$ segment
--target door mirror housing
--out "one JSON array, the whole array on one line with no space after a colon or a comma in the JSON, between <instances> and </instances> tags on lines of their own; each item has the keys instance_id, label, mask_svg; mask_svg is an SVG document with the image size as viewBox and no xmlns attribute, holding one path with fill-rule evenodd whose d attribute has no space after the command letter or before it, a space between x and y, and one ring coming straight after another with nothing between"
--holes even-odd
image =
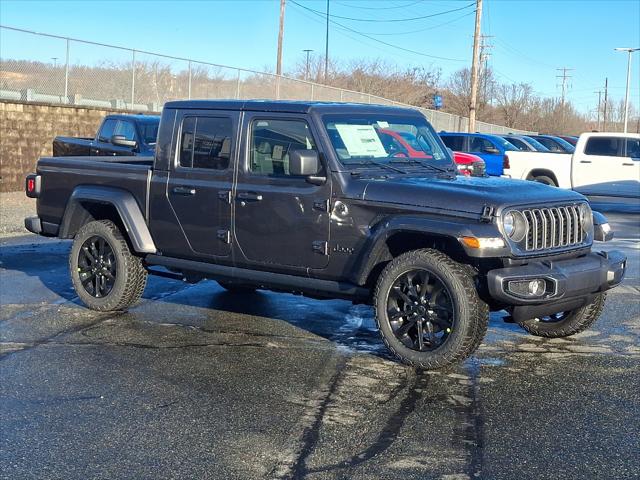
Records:
<instances>
[{"instance_id":1,"label":"door mirror housing","mask_svg":"<svg viewBox=\"0 0 640 480\"><path fill-rule=\"evenodd\" d=\"M113 135L111 138L111 143L114 145L126 147L135 148L137 147L137 142L134 140L130 140L125 137L122 135Z\"/></svg>"},{"instance_id":2,"label":"door mirror housing","mask_svg":"<svg viewBox=\"0 0 640 480\"><path fill-rule=\"evenodd\" d=\"M289 174L295 176L302 176L309 177L318 175L321 166L319 159L318 152L314 150L305 150L299 149L289 152Z\"/></svg>"}]
</instances>

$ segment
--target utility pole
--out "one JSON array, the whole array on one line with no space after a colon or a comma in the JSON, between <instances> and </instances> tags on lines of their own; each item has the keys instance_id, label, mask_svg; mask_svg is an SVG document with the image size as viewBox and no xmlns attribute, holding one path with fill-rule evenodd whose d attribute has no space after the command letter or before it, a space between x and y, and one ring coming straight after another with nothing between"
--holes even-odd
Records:
<instances>
[{"instance_id":1,"label":"utility pole","mask_svg":"<svg viewBox=\"0 0 640 480\"><path fill-rule=\"evenodd\" d=\"M600 131L600 122L601 102L601 97L602 91L596 91L598 92L593 92L598 94L598 98L597 117L597 130Z\"/></svg>"},{"instance_id":2,"label":"utility pole","mask_svg":"<svg viewBox=\"0 0 640 480\"><path fill-rule=\"evenodd\" d=\"M305 76L304 79L307 80L308 80L309 74L309 69L310 53L314 51L311 49L305 49L302 51L306 53Z\"/></svg>"},{"instance_id":3,"label":"utility pole","mask_svg":"<svg viewBox=\"0 0 640 480\"><path fill-rule=\"evenodd\" d=\"M565 120L566 111L565 104L567 88L567 80L572 77L566 73L574 69L565 67L556 69L556 70L563 73L560 75L556 75L556 78L562 79L561 90L562 88L561 105L562 125L561 127L564 132L565 126Z\"/></svg>"},{"instance_id":4,"label":"utility pole","mask_svg":"<svg viewBox=\"0 0 640 480\"><path fill-rule=\"evenodd\" d=\"M330 8L329 1L331 0L326 0L326 26L325 49L325 58L324 75L324 79L325 85L328 81L328 76L329 54L329 6Z\"/></svg>"},{"instance_id":5,"label":"utility pole","mask_svg":"<svg viewBox=\"0 0 640 480\"><path fill-rule=\"evenodd\" d=\"M280 6L279 29L278 37L277 56L276 75L281 76L282 74L282 54L283 42L284 26L285 8L286 0L280 0Z\"/></svg>"},{"instance_id":6,"label":"utility pole","mask_svg":"<svg viewBox=\"0 0 640 480\"><path fill-rule=\"evenodd\" d=\"M629 92L630 87L631 73L631 65L632 53L636 51L640 50L640 48L616 48L613 50L620 51L627 51L628 55L627 75L626 86L624 114L624 133L627 133L628 121Z\"/></svg>"},{"instance_id":7,"label":"utility pole","mask_svg":"<svg viewBox=\"0 0 640 480\"><path fill-rule=\"evenodd\" d=\"M477 101L478 81L479 59L479 48L481 29L482 7L482 0L476 0L476 8L475 25L471 74L471 95L469 109L469 120L468 131L473 133L476 129L476 115Z\"/></svg>"},{"instance_id":8,"label":"utility pole","mask_svg":"<svg viewBox=\"0 0 640 480\"><path fill-rule=\"evenodd\" d=\"M491 55L492 54L487 51L494 47L485 40L493 37L493 35L480 35L481 40L480 47L480 71L479 76L482 83L482 103L487 105L488 101L487 97L488 79L488 60Z\"/></svg>"},{"instance_id":9,"label":"utility pole","mask_svg":"<svg viewBox=\"0 0 640 480\"><path fill-rule=\"evenodd\" d=\"M603 127L602 131L606 131L607 127L607 118L608 96L608 78L605 78L604 97L604 102L603 123Z\"/></svg>"}]
</instances>

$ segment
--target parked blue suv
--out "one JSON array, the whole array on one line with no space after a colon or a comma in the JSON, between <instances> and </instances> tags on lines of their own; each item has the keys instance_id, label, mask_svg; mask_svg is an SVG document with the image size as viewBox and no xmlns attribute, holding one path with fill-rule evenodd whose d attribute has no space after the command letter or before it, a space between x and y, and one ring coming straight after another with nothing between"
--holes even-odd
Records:
<instances>
[{"instance_id":1,"label":"parked blue suv","mask_svg":"<svg viewBox=\"0 0 640 480\"><path fill-rule=\"evenodd\" d=\"M471 153L480 157L485 161L486 167L486 174L494 176L499 176L503 174L505 157L505 151L518 151L516 147L503 138L490 134L472 133L440 132L440 136L447 147L454 151Z\"/></svg>"}]
</instances>

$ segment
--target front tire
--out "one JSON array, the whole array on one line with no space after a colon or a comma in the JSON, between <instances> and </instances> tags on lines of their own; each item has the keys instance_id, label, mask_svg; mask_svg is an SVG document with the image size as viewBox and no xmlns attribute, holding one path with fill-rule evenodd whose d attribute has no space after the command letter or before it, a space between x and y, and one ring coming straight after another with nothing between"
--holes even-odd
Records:
<instances>
[{"instance_id":1,"label":"front tire","mask_svg":"<svg viewBox=\"0 0 640 480\"><path fill-rule=\"evenodd\" d=\"M585 306L571 311L561 312L551 315L519 322L520 326L532 335L551 338L557 338L570 336L581 332L592 326L602 313L606 297L606 293L601 293L596 296L593 302Z\"/></svg>"},{"instance_id":2,"label":"front tire","mask_svg":"<svg viewBox=\"0 0 640 480\"><path fill-rule=\"evenodd\" d=\"M81 300L88 308L99 311L111 311L124 310L137 302L143 293L146 284L147 274L140 257L133 255L127 242L117 226L110 220L91 221L79 229L74 239L69 260L71 279L76 292Z\"/></svg>"},{"instance_id":3,"label":"front tire","mask_svg":"<svg viewBox=\"0 0 640 480\"><path fill-rule=\"evenodd\" d=\"M465 265L459 264L443 253L430 249L423 249L408 252L399 256L388 264L382 272L377 282L374 301L376 312L376 321L384 342L392 353L404 363L424 369L438 369L461 361L473 353L481 343L487 330L489 315L488 306L478 297L473 278L473 271Z\"/></svg>"}]
</instances>

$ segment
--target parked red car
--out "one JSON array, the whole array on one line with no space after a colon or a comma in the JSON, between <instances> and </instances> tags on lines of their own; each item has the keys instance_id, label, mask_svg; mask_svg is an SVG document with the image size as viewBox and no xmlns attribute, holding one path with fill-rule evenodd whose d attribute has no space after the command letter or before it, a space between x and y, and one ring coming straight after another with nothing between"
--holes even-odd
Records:
<instances>
[{"instance_id":1,"label":"parked red car","mask_svg":"<svg viewBox=\"0 0 640 480\"><path fill-rule=\"evenodd\" d=\"M387 140L395 143L398 148L398 152L395 156L405 156L415 158L432 158L429 154L422 150L415 136L408 132L399 132L387 129L380 129L379 134L388 136ZM472 154L460 152L453 152L454 156L454 160L458 168L459 173L466 176L485 176L486 172L485 164L484 160L477 156Z\"/></svg>"}]
</instances>

